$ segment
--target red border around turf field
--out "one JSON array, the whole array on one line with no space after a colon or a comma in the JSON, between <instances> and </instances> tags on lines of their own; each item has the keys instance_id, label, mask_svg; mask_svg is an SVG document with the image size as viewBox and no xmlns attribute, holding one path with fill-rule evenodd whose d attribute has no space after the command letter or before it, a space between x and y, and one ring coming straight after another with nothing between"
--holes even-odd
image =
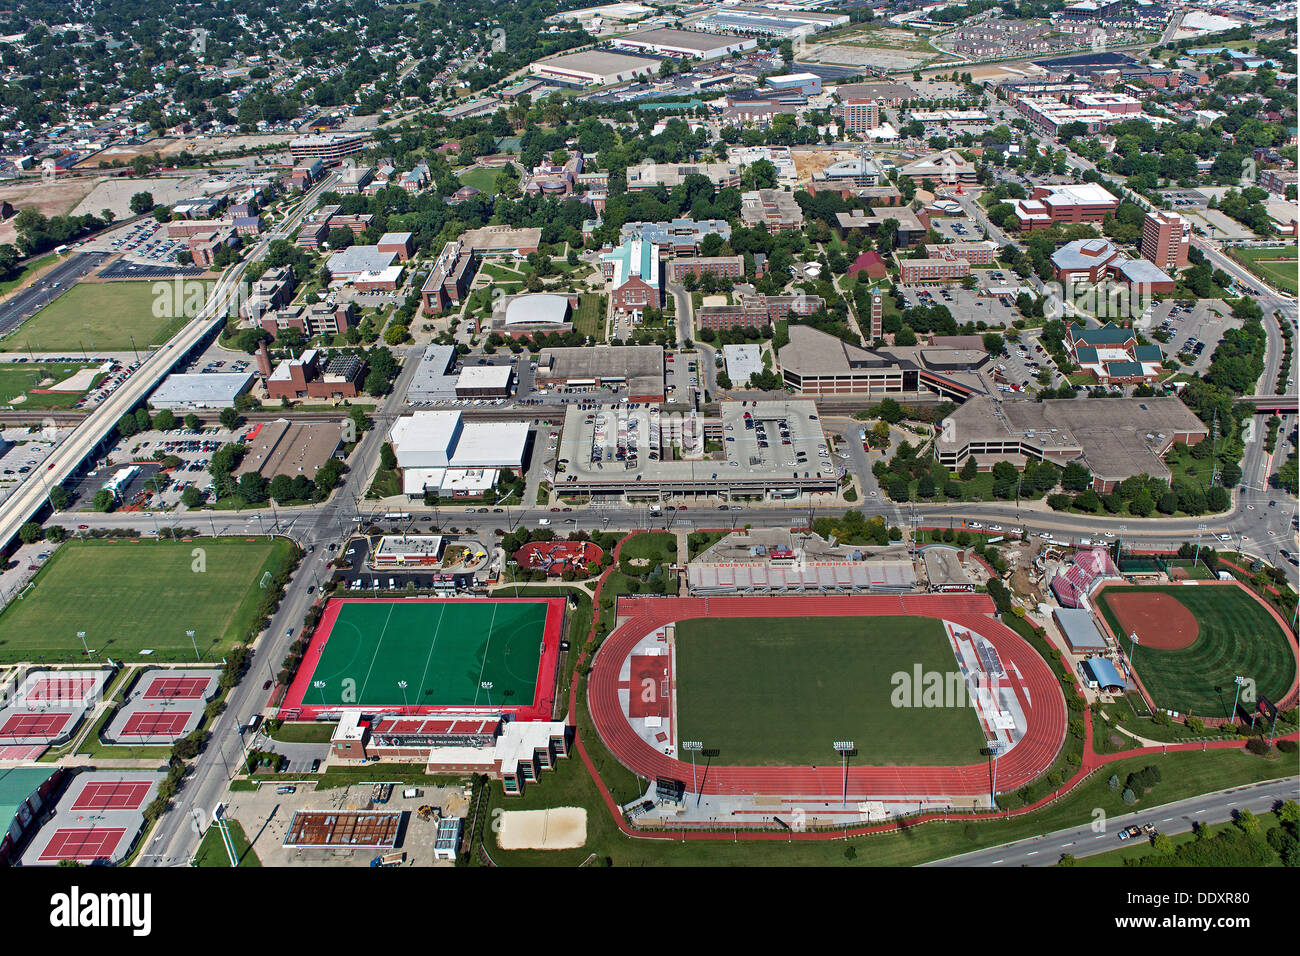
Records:
<instances>
[{"instance_id":1,"label":"red border around turf field","mask_svg":"<svg viewBox=\"0 0 1300 956\"><path fill-rule=\"evenodd\" d=\"M362 710L371 714L426 715L445 713L511 713L516 720L550 720L553 708L560 640L567 601L561 597L517 598L433 598L389 599L380 598L330 598L278 713L280 719L312 721L318 718L336 717L346 710ZM451 603L482 604L486 602L507 603L546 603L547 611L543 632L543 650L539 660L534 700L528 704L506 707L478 707L458 705L419 705L408 707L401 701L388 705L313 705L304 701L311 684L312 675L344 603L416 603L439 604Z\"/></svg>"},{"instance_id":2,"label":"red border around turf field","mask_svg":"<svg viewBox=\"0 0 1300 956\"><path fill-rule=\"evenodd\" d=\"M690 781L692 767L649 746L630 726L618 698L620 667L638 641L652 630L675 621L701 617L922 616L947 620L977 632L992 642L1010 676L1019 675L1018 695L1028 722L1027 734L998 761L998 792L1017 790L1050 768L1063 743L1067 721L1066 708L1058 681L1040 655L1014 632L990 616L994 605L987 595L946 594L893 596L745 597L621 599L618 612L625 619L598 648L589 680L588 706L598 734L617 759L634 772L649 778L661 776ZM986 763L963 766L859 766L848 769L849 795L975 795L988 793L991 778ZM711 766L700 789L713 794L824 795L838 799L843 785L842 769L829 758L826 767Z\"/></svg>"}]
</instances>

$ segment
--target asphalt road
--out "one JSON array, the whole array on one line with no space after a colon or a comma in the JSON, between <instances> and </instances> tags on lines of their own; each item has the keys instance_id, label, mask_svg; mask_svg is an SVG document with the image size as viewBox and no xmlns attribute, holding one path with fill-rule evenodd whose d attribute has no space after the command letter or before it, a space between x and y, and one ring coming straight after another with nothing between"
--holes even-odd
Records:
<instances>
[{"instance_id":1,"label":"asphalt road","mask_svg":"<svg viewBox=\"0 0 1300 956\"><path fill-rule=\"evenodd\" d=\"M1216 823L1230 821L1235 811L1248 809L1257 814L1270 811L1278 802L1300 798L1300 778L1291 777L1197 796L1129 814L1059 831L926 864L932 867L1050 866L1056 864L1065 852L1077 857L1085 857L1130 845L1129 841L1119 841L1118 832L1130 825L1154 824L1160 832L1174 835L1190 831L1195 823Z\"/></svg>"},{"instance_id":2,"label":"asphalt road","mask_svg":"<svg viewBox=\"0 0 1300 956\"><path fill-rule=\"evenodd\" d=\"M28 319L46 307L73 286L77 281L97 268L111 256L106 253L76 253L58 264L40 279L0 304L0 336L5 336L18 328Z\"/></svg>"}]
</instances>

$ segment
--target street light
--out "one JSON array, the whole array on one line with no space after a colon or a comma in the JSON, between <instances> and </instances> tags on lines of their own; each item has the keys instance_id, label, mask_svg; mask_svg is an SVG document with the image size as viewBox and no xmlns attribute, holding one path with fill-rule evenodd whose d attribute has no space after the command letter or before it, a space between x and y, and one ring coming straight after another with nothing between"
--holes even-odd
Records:
<instances>
[{"instance_id":1,"label":"street light","mask_svg":"<svg viewBox=\"0 0 1300 956\"><path fill-rule=\"evenodd\" d=\"M847 807L847 764L849 756L855 752L855 744L853 740L833 741L833 748L842 754L843 762L843 805Z\"/></svg>"},{"instance_id":2,"label":"street light","mask_svg":"<svg viewBox=\"0 0 1300 956\"><path fill-rule=\"evenodd\" d=\"M689 751L692 755L692 788L697 794L697 807L698 805L700 796L696 774L695 754L702 749L702 741L683 741L681 745L682 749Z\"/></svg>"}]
</instances>

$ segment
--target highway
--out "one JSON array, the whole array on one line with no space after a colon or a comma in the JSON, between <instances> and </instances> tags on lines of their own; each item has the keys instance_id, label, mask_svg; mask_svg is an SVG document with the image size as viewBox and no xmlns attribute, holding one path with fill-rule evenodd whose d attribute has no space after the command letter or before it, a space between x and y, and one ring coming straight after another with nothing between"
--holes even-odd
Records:
<instances>
[{"instance_id":1,"label":"highway","mask_svg":"<svg viewBox=\"0 0 1300 956\"><path fill-rule=\"evenodd\" d=\"M17 329L27 320L67 291L80 279L96 269L111 256L107 253L76 253L61 262L39 279L26 288L13 294L0 305L0 336L6 336Z\"/></svg>"},{"instance_id":2,"label":"highway","mask_svg":"<svg viewBox=\"0 0 1300 956\"><path fill-rule=\"evenodd\" d=\"M1279 802L1300 798L1300 778L1290 777L1216 792L1149 808L1133 813L1058 831L1024 840L976 851L924 865L931 867L1052 866L1066 853L1079 858L1131 846L1131 842L1118 840L1118 833L1127 826L1151 823L1162 833L1173 835L1189 832L1195 823L1216 823L1230 820L1234 812L1247 809L1258 815L1270 811ZM1133 839L1146 843L1146 836Z\"/></svg>"},{"instance_id":3,"label":"highway","mask_svg":"<svg viewBox=\"0 0 1300 956\"><path fill-rule=\"evenodd\" d=\"M111 433L122 416L133 409L198 345L222 327L229 298L236 290L249 263L261 258L272 240L285 237L333 181L332 175L306 194L276 230L267 234L240 263L228 269L214 287L201 312L164 346L152 353L126 382L89 414L73 432L59 444L46 460L46 467L38 473L32 473L0 506L0 546L12 541L21 526L38 514L45 503L50 489L71 477Z\"/></svg>"}]
</instances>

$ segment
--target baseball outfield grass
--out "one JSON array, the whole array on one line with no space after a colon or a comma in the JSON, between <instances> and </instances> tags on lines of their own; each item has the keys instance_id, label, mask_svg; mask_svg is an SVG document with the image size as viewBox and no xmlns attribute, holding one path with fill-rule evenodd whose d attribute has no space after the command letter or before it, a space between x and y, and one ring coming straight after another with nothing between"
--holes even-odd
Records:
<instances>
[{"instance_id":1,"label":"baseball outfield grass","mask_svg":"<svg viewBox=\"0 0 1300 956\"><path fill-rule=\"evenodd\" d=\"M1126 634L1106 597L1113 594L1145 593L1164 594L1184 605L1196 619L1199 633L1192 645L1174 651L1143 646L1141 632L1133 666L1157 706L1184 714L1215 718L1230 716L1235 690L1234 678L1239 675L1254 682L1254 694L1278 702L1290 688L1296 676L1296 658L1286 636L1265 607L1239 586L1179 586L1111 587L1102 592L1101 611L1115 635ZM1124 649L1129 651L1129 642L1124 638Z\"/></svg>"}]
</instances>

